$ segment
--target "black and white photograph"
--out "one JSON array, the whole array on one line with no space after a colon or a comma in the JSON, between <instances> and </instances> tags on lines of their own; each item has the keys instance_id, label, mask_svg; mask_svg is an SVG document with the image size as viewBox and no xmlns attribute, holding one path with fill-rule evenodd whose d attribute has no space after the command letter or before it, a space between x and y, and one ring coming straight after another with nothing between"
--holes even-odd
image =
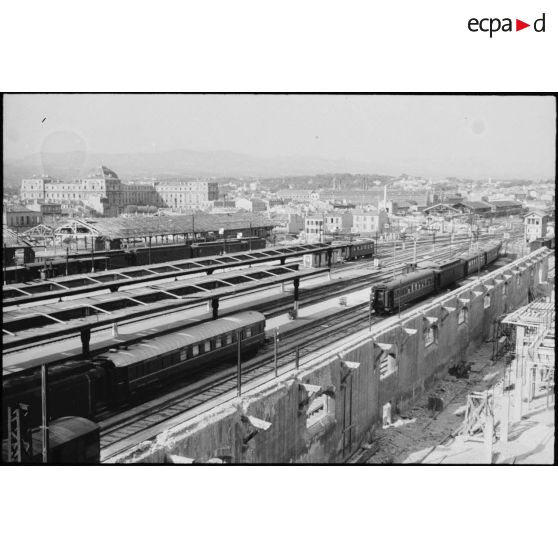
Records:
<instances>
[{"instance_id":1,"label":"black and white photograph","mask_svg":"<svg viewBox=\"0 0 558 558\"><path fill-rule=\"evenodd\" d=\"M206 465L320 464L353 465L510 465L555 463L555 233L556 97L542 94L263 94L6 93L3 97L3 217L2 462L11 465L111 464Z\"/></svg>"},{"instance_id":2,"label":"black and white photograph","mask_svg":"<svg viewBox=\"0 0 558 558\"><path fill-rule=\"evenodd\" d=\"M52 1L4 2L0 22L0 102L3 200L1 449L0 472L2 555L66 558L132 557L337 558L401 556L414 558L545 557L557 554L552 540L557 495L555 418L555 229L558 95L556 3L549 0L380 1L370 0L220 0Z\"/></svg>"}]
</instances>

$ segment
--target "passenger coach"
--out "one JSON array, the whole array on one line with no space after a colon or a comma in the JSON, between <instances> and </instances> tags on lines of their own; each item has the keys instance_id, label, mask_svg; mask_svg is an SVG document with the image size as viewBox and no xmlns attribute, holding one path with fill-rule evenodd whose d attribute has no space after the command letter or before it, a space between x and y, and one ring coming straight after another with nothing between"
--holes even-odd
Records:
<instances>
[{"instance_id":1,"label":"passenger coach","mask_svg":"<svg viewBox=\"0 0 558 558\"><path fill-rule=\"evenodd\" d=\"M420 269L432 269L435 273L435 290L438 291L442 290L460 280L465 276L465 262L458 258L457 259L447 260L441 262L427 261L419 262L416 266Z\"/></svg>"},{"instance_id":2,"label":"passenger coach","mask_svg":"<svg viewBox=\"0 0 558 558\"><path fill-rule=\"evenodd\" d=\"M178 377L182 378L203 369L212 370L212 365L236 359L238 348L237 340L240 333L241 356L253 355L265 341L265 316L258 312L248 311L182 329L173 333L157 335L157 328L153 328L153 337L128 345L123 344L118 347L88 359L73 359L49 366L48 371L49 393L49 414L52 419L70 415L93 418L106 407L120 404L141 391L158 384L164 384ZM22 403L30 406L30 427L39 425L41 420L41 388L40 357L37 361L29 362L29 368L5 367L3 371L2 403L4 408ZM7 432L6 421L2 421L3 435Z\"/></svg>"},{"instance_id":3,"label":"passenger coach","mask_svg":"<svg viewBox=\"0 0 558 558\"><path fill-rule=\"evenodd\" d=\"M421 270L398 277L386 283L375 285L373 295L373 305L376 312L380 314L395 312L409 302L427 295L435 291L435 274L433 270Z\"/></svg>"},{"instance_id":4,"label":"passenger coach","mask_svg":"<svg viewBox=\"0 0 558 558\"><path fill-rule=\"evenodd\" d=\"M146 340L119 350L114 348L100 357L104 361L110 383L110 391L114 401L125 400L153 384L158 383L162 384L179 375L191 374L203 367L209 370L208 365L236 357L238 336L241 335L241 353L245 355L256 352L265 341L265 316L259 312L249 311L202 324L177 332Z\"/></svg>"}]
</instances>

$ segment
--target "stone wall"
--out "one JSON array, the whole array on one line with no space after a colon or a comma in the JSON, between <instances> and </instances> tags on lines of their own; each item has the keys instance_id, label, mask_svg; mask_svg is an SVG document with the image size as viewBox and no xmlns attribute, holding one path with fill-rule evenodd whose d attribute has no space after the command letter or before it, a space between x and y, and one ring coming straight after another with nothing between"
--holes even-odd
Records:
<instances>
[{"instance_id":1,"label":"stone wall","mask_svg":"<svg viewBox=\"0 0 558 558\"><path fill-rule=\"evenodd\" d=\"M353 335L335 345L326 353L302 361L298 372L284 374L260 387L250 390L248 385L246 395L182 423L164 432L154 439L144 441L134 449L110 460L124 462L169 462L176 455L202 462L217 458L238 463L326 463L344 462L362 443L373 439L375 428L381 424L384 404L390 403L392 410L401 412L437 378L447 373L450 368L464 362L481 342L492 337L496 319L527 303L539 284L547 280L549 249L543 248L477 280L471 280L464 286L393 318L382 320L368 331Z\"/></svg>"}]
</instances>

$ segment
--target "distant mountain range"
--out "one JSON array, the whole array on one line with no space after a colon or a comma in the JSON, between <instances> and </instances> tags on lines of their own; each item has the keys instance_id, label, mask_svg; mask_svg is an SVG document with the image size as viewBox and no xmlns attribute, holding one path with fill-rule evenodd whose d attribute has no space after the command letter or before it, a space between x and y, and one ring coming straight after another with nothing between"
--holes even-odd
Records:
<instances>
[{"instance_id":1,"label":"distant mountain range","mask_svg":"<svg viewBox=\"0 0 558 558\"><path fill-rule=\"evenodd\" d=\"M382 169L373 169L370 164L356 161L323 159L307 157L286 157L266 158L225 151L200 152L188 150L174 150L155 153L124 153L120 154L73 152L49 153L37 153L18 160L4 160L4 178L10 181L43 174L58 178L67 179L86 176L93 168L102 164L112 169L122 178L159 177L181 176L186 177L267 177L324 174L335 173L361 173L382 172Z\"/></svg>"}]
</instances>

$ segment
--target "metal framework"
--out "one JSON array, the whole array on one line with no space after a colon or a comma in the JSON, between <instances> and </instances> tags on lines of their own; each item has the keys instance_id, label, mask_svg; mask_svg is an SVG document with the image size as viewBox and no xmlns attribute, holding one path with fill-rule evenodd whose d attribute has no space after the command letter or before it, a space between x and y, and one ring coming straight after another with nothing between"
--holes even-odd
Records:
<instances>
[{"instance_id":1,"label":"metal framework","mask_svg":"<svg viewBox=\"0 0 558 558\"><path fill-rule=\"evenodd\" d=\"M516 402L515 419L518 420L522 417L524 396L523 387L526 383L528 407L541 391L546 392L546 406L549 407L554 398L555 354L555 310L554 303L537 300L511 313L502 322L516 329L516 339L515 350L510 353L515 373L515 398Z\"/></svg>"},{"instance_id":2,"label":"metal framework","mask_svg":"<svg viewBox=\"0 0 558 558\"><path fill-rule=\"evenodd\" d=\"M34 227L26 230L22 236L29 237L32 239L43 238L47 237L52 238L54 234L54 228L44 224L44 222Z\"/></svg>"},{"instance_id":3,"label":"metal framework","mask_svg":"<svg viewBox=\"0 0 558 558\"><path fill-rule=\"evenodd\" d=\"M108 312L104 314L95 313L91 315L68 319L56 314L62 307L55 304L10 310L3 313L3 328L6 333L3 337L4 351L39 343L46 340L66 337L78 333L85 328L94 328L109 327L114 323L135 319L146 316L155 316L205 302L212 304L213 299L221 299L293 281L294 309L298 304L298 289L301 279L308 278L328 273L328 268L309 269L298 272L296 263L265 269L253 268L239 272L224 273L214 277L207 277L171 282L165 285L156 285L119 293L113 293L75 300L73 310L81 307L98 308ZM46 314L53 322L38 328L30 328L22 321L39 312ZM122 304L125 299L131 303ZM214 313L219 305L214 306Z\"/></svg>"},{"instance_id":4,"label":"metal framework","mask_svg":"<svg viewBox=\"0 0 558 558\"><path fill-rule=\"evenodd\" d=\"M171 279L203 272L211 276L214 271L237 267L277 261L284 265L287 259L313 253L337 249L344 246L332 246L318 243L299 246L264 249L252 252L240 252L217 256L179 260L152 265L121 268L111 271L103 271L82 275L63 276L42 281L35 281L31 284L27 283L14 283L2 288L4 304L18 304L26 302L35 302L54 298L52 291L68 291L64 296L80 294L108 289L116 291L125 286L136 285L155 279ZM76 285L77 280L80 284Z\"/></svg>"},{"instance_id":5,"label":"metal framework","mask_svg":"<svg viewBox=\"0 0 558 558\"><path fill-rule=\"evenodd\" d=\"M32 460L32 445L31 434L29 426L29 406L21 403L16 406L11 406L7 408L8 422L8 462L27 462Z\"/></svg>"}]
</instances>

